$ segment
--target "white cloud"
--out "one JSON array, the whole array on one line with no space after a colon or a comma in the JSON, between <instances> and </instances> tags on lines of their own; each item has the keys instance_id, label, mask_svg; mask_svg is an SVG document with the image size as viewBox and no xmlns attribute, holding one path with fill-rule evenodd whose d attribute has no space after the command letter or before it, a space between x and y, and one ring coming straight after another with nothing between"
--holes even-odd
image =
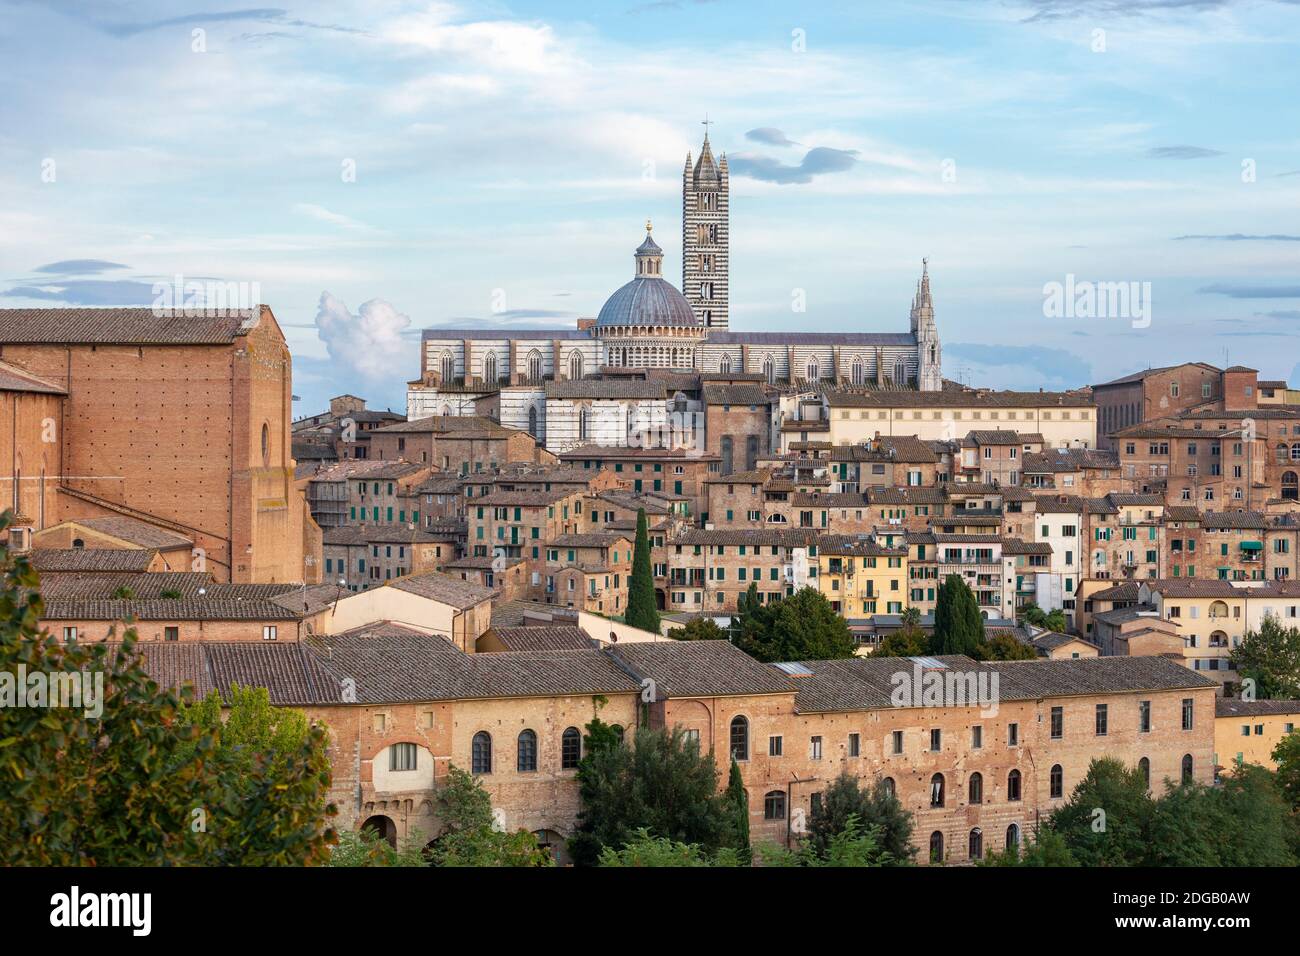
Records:
<instances>
[{"instance_id":1,"label":"white cloud","mask_svg":"<svg viewBox=\"0 0 1300 956\"><path fill-rule=\"evenodd\" d=\"M331 360L339 370L370 381L391 380L400 369L407 367L417 358L416 351L402 333L412 325L410 318L383 299L375 298L363 303L355 314L348 309L346 303L325 291L321 295L315 322L319 337L325 344Z\"/></svg>"}]
</instances>

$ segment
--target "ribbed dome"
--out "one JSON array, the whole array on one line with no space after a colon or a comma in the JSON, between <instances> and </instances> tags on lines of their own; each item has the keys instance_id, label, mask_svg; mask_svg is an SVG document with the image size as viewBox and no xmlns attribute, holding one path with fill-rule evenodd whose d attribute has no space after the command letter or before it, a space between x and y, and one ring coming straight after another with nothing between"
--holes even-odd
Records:
<instances>
[{"instance_id":1,"label":"ribbed dome","mask_svg":"<svg viewBox=\"0 0 1300 956\"><path fill-rule=\"evenodd\" d=\"M632 326L693 327L699 324L691 305L678 289L662 277L636 277L611 295L598 314L597 327Z\"/></svg>"}]
</instances>

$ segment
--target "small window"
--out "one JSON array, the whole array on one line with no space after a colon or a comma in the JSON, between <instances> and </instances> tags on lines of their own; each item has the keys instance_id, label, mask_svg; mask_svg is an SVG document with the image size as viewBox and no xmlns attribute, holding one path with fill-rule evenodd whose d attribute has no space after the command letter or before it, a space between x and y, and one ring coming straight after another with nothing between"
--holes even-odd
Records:
<instances>
[{"instance_id":1,"label":"small window","mask_svg":"<svg viewBox=\"0 0 1300 956\"><path fill-rule=\"evenodd\" d=\"M179 626L166 626L164 629L164 640L168 642L175 642L179 640ZM73 628L73 639L75 641L75 628Z\"/></svg>"},{"instance_id":2,"label":"small window","mask_svg":"<svg viewBox=\"0 0 1300 956\"><path fill-rule=\"evenodd\" d=\"M818 760L822 759L822 736L813 736L810 740L809 757L814 760Z\"/></svg>"},{"instance_id":3,"label":"small window","mask_svg":"<svg viewBox=\"0 0 1300 956\"><path fill-rule=\"evenodd\" d=\"M537 737L534 731L526 729L519 734L517 744L517 772L535 772L537 768Z\"/></svg>"},{"instance_id":4,"label":"small window","mask_svg":"<svg viewBox=\"0 0 1300 956\"><path fill-rule=\"evenodd\" d=\"M390 771L413 771L417 769L418 755L417 746L413 743L396 743L390 749L390 756L389 767Z\"/></svg>"},{"instance_id":5,"label":"small window","mask_svg":"<svg viewBox=\"0 0 1300 956\"><path fill-rule=\"evenodd\" d=\"M490 736L487 732L481 731L474 735L472 742L472 754L471 765L473 774L490 774L492 770L492 741Z\"/></svg>"},{"instance_id":6,"label":"small window","mask_svg":"<svg viewBox=\"0 0 1300 956\"><path fill-rule=\"evenodd\" d=\"M781 820L786 818L786 796L784 791L775 790L767 793L764 799L764 819L769 820Z\"/></svg>"},{"instance_id":7,"label":"small window","mask_svg":"<svg viewBox=\"0 0 1300 956\"><path fill-rule=\"evenodd\" d=\"M574 727L570 727L563 731L561 751L561 769L577 769L581 759L581 735L578 729Z\"/></svg>"},{"instance_id":8,"label":"small window","mask_svg":"<svg viewBox=\"0 0 1300 956\"><path fill-rule=\"evenodd\" d=\"M943 774L937 773L931 777L930 792L930 806L933 808L943 807L945 804L945 782Z\"/></svg>"},{"instance_id":9,"label":"small window","mask_svg":"<svg viewBox=\"0 0 1300 956\"><path fill-rule=\"evenodd\" d=\"M1019 770L1014 769L1009 772L1007 782L1007 797L1008 801L1019 801L1021 798L1021 774Z\"/></svg>"},{"instance_id":10,"label":"small window","mask_svg":"<svg viewBox=\"0 0 1300 956\"><path fill-rule=\"evenodd\" d=\"M904 739L902 731L893 731L891 737L893 755L901 755L903 752L903 745Z\"/></svg>"},{"instance_id":11,"label":"small window","mask_svg":"<svg viewBox=\"0 0 1300 956\"><path fill-rule=\"evenodd\" d=\"M856 757L860 756L860 735L856 733L851 733L848 737L848 756L852 757Z\"/></svg>"},{"instance_id":12,"label":"small window","mask_svg":"<svg viewBox=\"0 0 1300 956\"><path fill-rule=\"evenodd\" d=\"M970 776L968 784L968 802L973 805L983 803L982 775L977 772Z\"/></svg>"},{"instance_id":13,"label":"small window","mask_svg":"<svg viewBox=\"0 0 1300 956\"><path fill-rule=\"evenodd\" d=\"M932 729L930 732L930 751L937 752L941 750L942 733L940 729Z\"/></svg>"},{"instance_id":14,"label":"small window","mask_svg":"<svg viewBox=\"0 0 1300 956\"><path fill-rule=\"evenodd\" d=\"M1063 797L1063 769L1061 765L1057 764L1052 766L1050 773L1050 797L1054 799Z\"/></svg>"},{"instance_id":15,"label":"small window","mask_svg":"<svg viewBox=\"0 0 1300 956\"><path fill-rule=\"evenodd\" d=\"M774 757L782 756L783 750L783 736L769 736L769 756Z\"/></svg>"},{"instance_id":16,"label":"small window","mask_svg":"<svg viewBox=\"0 0 1300 956\"><path fill-rule=\"evenodd\" d=\"M273 625L263 625L263 640L269 641L273 641L277 640L277 626Z\"/></svg>"},{"instance_id":17,"label":"small window","mask_svg":"<svg viewBox=\"0 0 1300 956\"><path fill-rule=\"evenodd\" d=\"M65 626L63 629L63 638L66 643L72 643L76 641L78 632L76 626ZM175 630L172 628L167 628L168 631Z\"/></svg>"}]
</instances>

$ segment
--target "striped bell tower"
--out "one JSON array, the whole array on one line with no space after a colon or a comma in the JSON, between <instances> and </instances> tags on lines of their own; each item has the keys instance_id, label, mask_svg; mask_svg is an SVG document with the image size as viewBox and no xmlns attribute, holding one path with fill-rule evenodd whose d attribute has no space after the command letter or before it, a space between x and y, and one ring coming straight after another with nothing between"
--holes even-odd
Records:
<instances>
[{"instance_id":1,"label":"striped bell tower","mask_svg":"<svg viewBox=\"0 0 1300 956\"><path fill-rule=\"evenodd\" d=\"M694 164L688 151L683 176L683 266L682 291L693 309L700 326L726 330L729 324L729 173L725 154L715 161L710 145L707 128L710 122L706 117L704 140L699 157Z\"/></svg>"}]
</instances>

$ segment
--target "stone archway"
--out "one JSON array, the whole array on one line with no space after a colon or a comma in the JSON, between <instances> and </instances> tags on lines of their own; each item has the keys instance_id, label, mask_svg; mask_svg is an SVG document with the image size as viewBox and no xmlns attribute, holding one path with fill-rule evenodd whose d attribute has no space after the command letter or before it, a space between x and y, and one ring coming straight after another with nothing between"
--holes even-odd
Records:
<instances>
[{"instance_id":1,"label":"stone archway","mask_svg":"<svg viewBox=\"0 0 1300 956\"><path fill-rule=\"evenodd\" d=\"M388 842L395 849L397 845L397 825L390 817L383 815L375 815L366 819L361 827L362 831L369 831L376 834Z\"/></svg>"}]
</instances>

